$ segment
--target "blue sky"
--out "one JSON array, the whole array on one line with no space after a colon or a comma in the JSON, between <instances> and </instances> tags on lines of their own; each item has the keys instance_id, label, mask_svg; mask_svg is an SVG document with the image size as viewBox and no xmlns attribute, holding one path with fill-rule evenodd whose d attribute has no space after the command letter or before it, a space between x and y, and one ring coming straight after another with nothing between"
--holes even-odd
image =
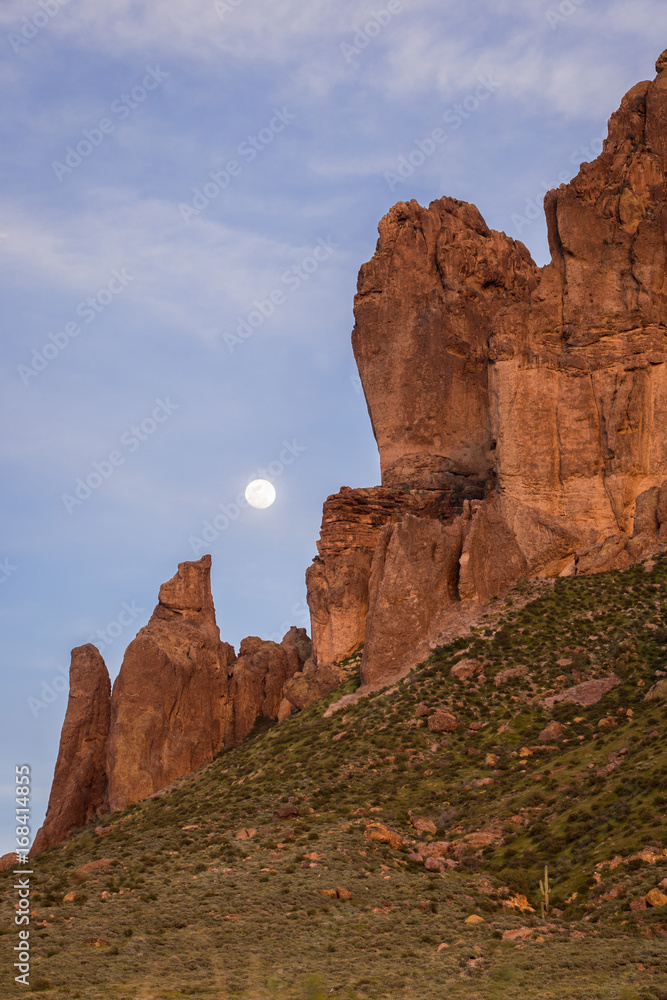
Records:
<instances>
[{"instance_id":1,"label":"blue sky","mask_svg":"<svg viewBox=\"0 0 667 1000\"><path fill-rule=\"evenodd\" d=\"M667 8L657 0L627 2L514 0L399 0L353 3L342 0L181 0L177 3L67 0L4 0L0 13L3 184L0 193L0 242L3 324L0 401L5 427L0 448L4 478L0 573L3 693L0 851L13 849L13 768L23 762L33 767L33 831L43 819L67 699L64 680L70 649L102 631L103 654L114 677L126 646L153 611L160 583L173 575L178 562L212 552L214 598L223 638L237 645L249 633L271 638L306 622L304 572L315 552L323 499L343 486L372 486L379 482L379 462L349 346L357 269L373 252L379 218L398 200L430 201L445 194L474 202L491 226L523 239L539 264L547 260L545 227L536 210L545 189L567 179L598 153L608 117L634 82L654 77L654 61L667 44ZM234 500L262 469L275 484L279 498L268 511L237 510Z\"/></svg>"}]
</instances>

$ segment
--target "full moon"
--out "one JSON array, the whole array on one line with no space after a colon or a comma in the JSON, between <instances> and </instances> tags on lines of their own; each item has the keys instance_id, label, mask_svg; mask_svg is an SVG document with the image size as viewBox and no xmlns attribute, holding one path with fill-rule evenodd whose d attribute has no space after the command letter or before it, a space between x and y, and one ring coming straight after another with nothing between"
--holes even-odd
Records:
<instances>
[{"instance_id":1,"label":"full moon","mask_svg":"<svg viewBox=\"0 0 667 1000\"><path fill-rule=\"evenodd\" d=\"M274 502L276 498L276 491L272 483L266 480L258 479L249 483L245 491L245 498L251 506L257 509L264 509L270 507Z\"/></svg>"}]
</instances>

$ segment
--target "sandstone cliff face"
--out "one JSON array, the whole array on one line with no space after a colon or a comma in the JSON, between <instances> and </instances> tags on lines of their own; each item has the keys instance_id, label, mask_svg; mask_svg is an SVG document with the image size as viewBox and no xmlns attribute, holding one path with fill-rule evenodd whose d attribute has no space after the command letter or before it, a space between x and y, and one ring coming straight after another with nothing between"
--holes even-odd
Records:
<instances>
[{"instance_id":1,"label":"sandstone cliff face","mask_svg":"<svg viewBox=\"0 0 667 1000\"><path fill-rule=\"evenodd\" d=\"M441 489L390 489L382 487L355 490L344 488L325 502L317 556L306 575L315 663L319 666L329 665L348 656L364 642L370 598L369 585L374 554L381 533L386 525L397 522L409 514L433 520L450 520L462 511L466 500L483 498L487 485L484 479L473 477L458 477L448 473L441 475Z\"/></svg>"},{"instance_id":2,"label":"sandstone cliff face","mask_svg":"<svg viewBox=\"0 0 667 1000\"><path fill-rule=\"evenodd\" d=\"M380 454L383 485L435 489L443 485L443 474L486 479L492 467L493 434L488 385L488 334L497 312L517 299L524 300L537 283L539 272L525 246L489 229L475 206L444 197L425 210L415 202L397 204L379 224L380 237L374 258L361 268L355 300L355 325L352 342Z\"/></svg>"},{"instance_id":3,"label":"sandstone cliff face","mask_svg":"<svg viewBox=\"0 0 667 1000\"><path fill-rule=\"evenodd\" d=\"M499 316L490 340L490 382L501 506L533 572L557 573L573 562L574 554L618 533L631 536L637 496L662 483L667 472L667 419L665 241L667 218L665 201L667 76L661 69L655 81L634 86L611 119L603 152L594 163L584 164L574 181L547 195L545 202L552 261L543 271L539 285L525 303L511 307Z\"/></svg>"},{"instance_id":4,"label":"sandstone cliff face","mask_svg":"<svg viewBox=\"0 0 667 1000\"><path fill-rule=\"evenodd\" d=\"M280 644L255 637L248 637L242 641L238 659L234 667L230 687L230 720L228 742L239 743L250 733L258 718L277 719L286 682L303 666L294 642L284 641Z\"/></svg>"},{"instance_id":5,"label":"sandstone cliff face","mask_svg":"<svg viewBox=\"0 0 667 1000\"><path fill-rule=\"evenodd\" d=\"M415 202L397 204L380 223L376 254L360 271L352 342L380 454L384 497L381 512L366 516L374 490L343 491L325 504L318 558L307 574L315 659L321 669L365 640L361 679L366 685L395 676L420 658L446 618L450 625L459 610L486 602L521 576L584 573L626 566L667 540L667 337L667 53L658 59L656 80L633 87L611 119L603 153L545 200L552 263L538 269L523 244L488 229L476 207L445 197L424 209ZM437 505L411 509L404 496L435 496L446 486L450 494ZM415 525L409 515L441 521L442 538L431 525ZM461 511L460 497L471 502Z\"/></svg>"},{"instance_id":6,"label":"sandstone cliff face","mask_svg":"<svg viewBox=\"0 0 667 1000\"><path fill-rule=\"evenodd\" d=\"M366 626L363 665L363 682L371 685L380 680L387 681L401 676L428 655L428 635L443 611L458 600L457 580L462 544L464 518L458 517L450 524L408 514L398 522L384 526L374 553L369 586L370 607Z\"/></svg>"},{"instance_id":7,"label":"sandstone cliff face","mask_svg":"<svg viewBox=\"0 0 667 1000\"><path fill-rule=\"evenodd\" d=\"M210 761L226 742L225 721L229 691L229 674L235 659L233 648L220 640L210 589L210 555L198 561L180 564L177 574L160 588L158 604L150 620L128 647L113 691L111 728L107 751L109 807L113 810L121 809Z\"/></svg>"},{"instance_id":8,"label":"sandstone cliff face","mask_svg":"<svg viewBox=\"0 0 667 1000\"><path fill-rule=\"evenodd\" d=\"M220 640L210 586L211 556L205 556L197 562L180 563L176 575L160 588L158 603L150 620L128 647L112 692L104 662L94 645L73 650L70 677L70 695L47 815L32 849L35 853L64 839L98 813L122 809L211 761L216 754L245 738L260 717L277 720L288 680L302 671L313 649L304 629L291 628L280 644L251 637L242 641L238 659L232 646Z\"/></svg>"},{"instance_id":9,"label":"sandstone cliff face","mask_svg":"<svg viewBox=\"0 0 667 1000\"><path fill-rule=\"evenodd\" d=\"M111 686L107 668L101 655L93 645L87 644L72 651L70 670L70 692L46 817L36 836L31 851L31 855L61 841L107 806L107 791L105 755L111 712Z\"/></svg>"}]
</instances>

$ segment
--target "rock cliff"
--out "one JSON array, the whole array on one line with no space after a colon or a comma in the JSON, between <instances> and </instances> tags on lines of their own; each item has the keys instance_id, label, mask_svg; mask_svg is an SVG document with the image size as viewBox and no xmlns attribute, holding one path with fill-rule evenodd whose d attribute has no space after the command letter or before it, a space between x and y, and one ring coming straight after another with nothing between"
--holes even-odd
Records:
<instances>
[{"instance_id":1,"label":"rock cliff","mask_svg":"<svg viewBox=\"0 0 667 1000\"><path fill-rule=\"evenodd\" d=\"M443 626L467 608L482 605L524 574L554 576L627 566L667 540L667 286L667 71L667 53L658 59L656 80L633 87L609 122L609 133L597 161L583 164L576 178L544 198L552 262L539 269L523 244L488 228L476 207L447 197L423 208L415 202L396 204L380 223L376 253L359 274L352 342L381 459L382 489L345 490L325 503L318 557L307 574L316 664L321 670L363 641L362 680L368 686L401 674L420 658Z\"/></svg>"},{"instance_id":2,"label":"rock cliff","mask_svg":"<svg viewBox=\"0 0 667 1000\"><path fill-rule=\"evenodd\" d=\"M312 648L304 629L291 628L280 644L251 637L242 641L238 659L232 646L220 639L210 587L211 556L204 556L199 561L180 563L176 575L159 589L158 603L150 620L128 647L112 691L105 663L94 645L73 650L69 700L46 818L32 847L33 854L64 839L98 813L125 808L212 760L220 751L245 739L259 718L277 719L287 681L302 670Z\"/></svg>"},{"instance_id":3,"label":"rock cliff","mask_svg":"<svg viewBox=\"0 0 667 1000\"><path fill-rule=\"evenodd\" d=\"M371 488L343 489L325 502L317 557L306 574L313 640L293 627L280 644L251 637L242 641L239 655L220 638L210 588L210 557L183 564L161 589L154 615L128 648L110 700L105 664L92 645L73 651L70 696L47 816L33 850L55 843L101 810L122 808L210 761L220 750L246 738L259 718L284 719L334 688L346 673L341 663L362 647L362 691L396 680L424 657L442 632L461 632L487 602L524 575L571 575L627 566L667 543L667 64L666 52L658 59L656 79L633 86L612 118L602 152L593 163L583 163L575 179L544 197L552 262L539 269L522 243L489 229L475 206L445 197L422 209L415 201L395 205L380 223L376 253L360 271L352 342L380 455L382 484Z\"/></svg>"},{"instance_id":4,"label":"rock cliff","mask_svg":"<svg viewBox=\"0 0 667 1000\"><path fill-rule=\"evenodd\" d=\"M66 838L76 829L86 824L90 818L107 807L106 748L111 716L111 682L103 659L94 645L88 644L72 650L70 670L70 691L45 822L36 835L31 851L34 854Z\"/></svg>"},{"instance_id":5,"label":"rock cliff","mask_svg":"<svg viewBox=\"0 0 667 1000\"><path fill-rule=\"evenodd\" d=\"M230 675L236 658L232 646L221 641L210 590L210 556L204 556L200 561L180 564L177 574L160 588L158 603L149 622L129 645L113 689L111 726L107 750L108 793L111 810L121 809L210 761L226 742L234 720L228 720Z\"/></svg>"}]
</instances>

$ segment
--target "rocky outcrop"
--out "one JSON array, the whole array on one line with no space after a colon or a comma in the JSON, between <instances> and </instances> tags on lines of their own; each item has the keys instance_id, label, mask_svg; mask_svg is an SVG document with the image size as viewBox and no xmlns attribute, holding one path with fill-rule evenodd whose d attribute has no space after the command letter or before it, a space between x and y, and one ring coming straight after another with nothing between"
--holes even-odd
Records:
<instances>
[{"instance_id":1,"label":"rocky outcrop","mask_svg":"<svg viewBox=\"0 0 667 1000\"><path fill-rule=\"evenodd\" d=\"M538 282L539 270L524 245L489 229L475 206L444 197L425 210L415 202L397 204L380 222L378 245L373 259L361 268L355 300L355 325L352 342L380 454L383 485L413 488L440 488L448 476L486 479L491 469L494 440L488 382L488 334L499 311L516 300L523 301Z\"/></svg>"},{"instance_id":2,"label":"rocky outcrop","mask_svg":"<svg viewBox=\"0 0 667 1000\"><path fill-rule=\"evenodd\" d=\"M300 638L288 634L281 644L254 637L248 637L242 641L238 659L234 667L231 680L229 701L230 713L229 742L239 743L251 732L258 718L277 719L286 682L303 666L297 647Z\"/></svg>"},{"instance_id":3,"label":"rocky outcrop","mask_svg":"<svg viewBox=\"0 0 667 1000\"><path fill-rule=\"evenodd\" d=\"M449 524L408 514L398 522L386 526L381 533L374 553L369 586L370 604L366 627L364 651L364 683L373 685L378 680L388 681L401 676L429 654L428 636L443 611L458 600L457 583L463 536L463 518L459 517Z\"/></svg>"},{"instance_id":4,"label":"rocky outcrop","mask_svg":"<svg viewBox=\"0 0 667 1000\"><path fill-rule=\"evenodd\" d=\"M211 556L204 556L199 561L180 563L176 575L159 589L158 603L150 620L128 647L112 691L104 662L94 645L73 650L70 677L70 695L46 820L34 841L33 854L64 839L98 813L122 809L211 761L219 752L245 739L259 718L278 719L286 682L304 669L313 647L304 629L291 628L280 644L251 637L242 641L238 659L232 646L220 639L210 587Z\"/></svg>"},{"instance_id":5,"label":"rocky outcrop","mask_svg":"<svg viewBox=\"0 0 667 1000\"><path fill-rule=\"evenodd\" d=\"M107 807L106 748L111 712L111 686L107 668L101 655L93 645L87 644L72 651L70 670L70 691L45 821L36 836L30 853L34 854L65 839L76 829L86 824L88 820Z\"/></svg>"},{"instance_id":6,"label":"rocky outcrop","mask_svg":"<svg viewBox=\"0 0 667 1000\"><path fill-rule=\"evenodd\" d=\"M221 642L210 590L210 555L196 562L181 563L175 576L160 588L158 603L149 622L128 647L113 690L111 727L107 751L109 807L113 810L121 809L207 763L233 738L234 721L229 719L229 685L235 654L230 644Z\"/></svg>"},{"instance_id":7,"label":"rocky outcrop","mask_svg":"<svg viewBox=\"0 0 667 1000\"><path fill-rule=\"evenodd\" d=\"M374 555L381 534L387 525L396 524L408 514L436 521L452 519L464 510L465 501L484 497L486 481L474 478L461 480L451 474L442 479L444 485L439 489L391 489L380 487L356 490L345 488L325 501L317 557L307 571L306 577L315 663L321 667L340 661L351 654L365 641L367 620L370 602L369 585Z\"/></svg>"},{"instance_id":8,"label":"rocky outcrop","mask_svg":"<svg viewBox=\"0 0 667 1000\"><path fill-rule=\"evenodd\" d=\"M359 274L352 342L380 455L383 490L343 491L326 502L318 558L307 574L316 664L322 669L365 639L361 681L371 686L418 660L446 622L451 629L458 613L482 605L524 575L563 575L626 567L667 542L667 53L658 59L656 80L634 86L611 119L602 154L544 199L552 261L538 269L523 244L488 228L475 206L444 197L424 209L415 202L396 204L380 223L376 253ZM441 521L442 537L427 523L417 529L408 517ZM406 497L430 498L419 508Z\"/></svg>"}]
</instances>

